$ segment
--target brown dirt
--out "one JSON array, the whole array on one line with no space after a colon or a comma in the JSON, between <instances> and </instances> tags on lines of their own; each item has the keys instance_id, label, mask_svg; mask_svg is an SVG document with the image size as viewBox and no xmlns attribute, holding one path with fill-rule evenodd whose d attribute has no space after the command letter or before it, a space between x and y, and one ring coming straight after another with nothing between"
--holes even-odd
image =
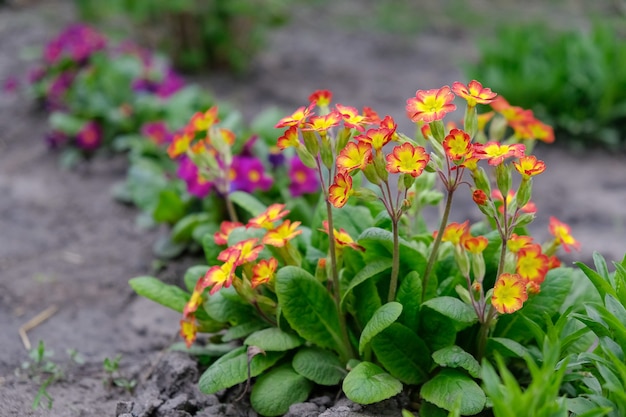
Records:
<instances>
[{"instance_id":1,"label":"brown dirt","mask_svg":"<svg viewBox=\"0 0 626 417\"><path fill-rule=\"evenodd\" d=\"M151 248L159 231L139 229L135 223L136 210L116 204L109 195L110 187L126 175L124 158L102 159L73 172L60 170L56 156L47 150L42 139L46 129L45 115L35 112L29 98L3 93L0 97L0 341L0 416L112 416L117 401L128 397L119 391L106 391L102 384L102 359L123 354L122 369L130 373L146 367L170 341L177 328L178 316L134 295L126 282L133 276L153 274ZM272 34L267 50L255 59L250 75L237 79L220 73L193 78L252 117L268 106L280 106L289 111L306 102L309 93L321 87L334 90L336 101L360 107L367 105L403 121L405 100L418 89L436 88L462 78L458 63L476 56L470 31L460 30L449 24L411 36L385 33L359 25L345 8L324 9L299 7L288 25ZM582 252L565 257L568 262L576 259L588 262L595 249L611 260L620 260L626 251L626 157L599 151L573 154L561 148L541 147L536 153L548 164L548 171L535 181L534 198L540 212L533 226L540 237L547 237L548 216L553 215L572 225L573 233L583 244ZM23 47L38 47L74 16L68 2L47 3L0 9L0 81L9 76L24 74L30 65L18 56ZM24 323L51 304L60 307L56 314L28 334L33 343L42 340L57 354L53 357L67 369L67 378L48 389L55 401L52 411L30 409L37 385L13 373L28 357L16 330ZM172 263L160 276L175 283L191 260ZM65 349L76 349L85 357L86 365L72 365L66 358ZM459 219L476 216L463 199L458 202ZM335 17L331 19L314 19L321 10ZM409 134L412 128L405 120L399 128ZM365 10L357 10L361 19L372 18Z\"/></svg>"}]
</instances>

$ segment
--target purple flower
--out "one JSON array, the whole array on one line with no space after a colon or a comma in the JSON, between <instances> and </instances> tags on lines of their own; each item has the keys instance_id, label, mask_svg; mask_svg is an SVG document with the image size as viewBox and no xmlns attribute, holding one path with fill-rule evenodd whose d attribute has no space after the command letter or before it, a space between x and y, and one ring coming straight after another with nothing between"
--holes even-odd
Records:
<instances>
[{"instance_id":1,"label":"purple flower","mask_svg":"<svg viewBox=\"0 0 626 417\"><path fill-rule=\"evenodd\" d=\"M51 83L48 88L46 95L46 104L49 109L54 110L62 109L64 106L64 101L67 90L69 89L74 79L75 75L73 72L68 70L59 74Z\"/></svg>"},{"instance_id":2,"label":"purple flower","mask_svg":"<svg viewBox=\"0 0 626 417\"><path fill-rule=\"evenodd\" d=\"M163 80L158 86L155 92L159 97L163 98L167 98L175 93L185 86L185 81L171 69L168 69Z\"/></svg>"},{"instance_id":3,"label":"purple flower","mask_svg":"<svg viewBox=\"0 0 626 417\"><path fill-rule=\"evenodd\" d=\"M146 122L141 128L141 134L151 140L158 145L171 142L173 135L173 133L169 131L165 122L163 121Z\"/></svg>"},{"instance_id":4,"label":"purple flower","mask_svg":"<svg viewBox=\"0 0 626 417\"><path fill-rule=\"evenodd\" d=\"M3 83L3 91L9 93L11 93L16 92L19 86L19 81L16 76L11 76L7 78L6 78Z\"/></svg>"},{"instance_id":5,"label":"purple flower","mask_svg":"<svg viewBox=\"0 0 626 417\"><path fill-rule=\"evenodd\" d=\"M273 182L272 178L267 175L265 171L265 168L259 159L252 157L234 156L231 168L231 189L243 191L251 193L258 189L265 191L271 187Z\"/></svg>"},{"instance_id":6,"label":"purple flower","mask_svg":"<svg viewBox=\"0 0 626 417\"><path fill-rule=\"evenodd\" d=\"M75 24L69 26L47 44L44 49L43 56L44 60L47 64L52 65L57 63L64 58L68 58L80 64L84 64L91 54L106 47L106 38L93 28L83 24Z\"/></svg>"},{"instance_id":7,"label":"purple flower","mask_svg":"<svg viewBox=\"0 0 626 417\"><path fill-rule=\"evenodd\" d=\"M94 150L101 144L102 140L102 132L101 128L98 123L92 120L86 123L77 135L76 140L77 146L85 150Z\"/></svg>"},{"instance_id":8,"label":"purple flower","mask_svg":"<svg viewBox=\"0 0 626 417\"><path fill-rule=\"evenodd\" d=\"M198 169L191 159L184 155L178 159L179 165L177 172L178 177L185 181L189 193L199 198L203 198L208 195L213 187L213 184L200 176Z\"/></svg>"},{"instance_id":9,"label":"purple flower","mask_svg":"<svg viewBox=\"0 0 626 417\"><path fill-rule=\"evenodd\" d=\"M315 170L304 165L300 159L296 156L291 159L288 173L291 180L289 187L292 196L296 197L306 193L314 193L318 191L320 187L317 173Z\"/></svg>"},{"instance_id":10,"label":"purple flower","mask_svg":"<svg viewBox=\"0 0 626 417\"><path fill-rule=\"evenodd\" d=\"M63 145L68 139L68 137L65 133L58 131L49 131L45 137L45 141L49 148L56 149Z\"/></svg>"}]
</instances>

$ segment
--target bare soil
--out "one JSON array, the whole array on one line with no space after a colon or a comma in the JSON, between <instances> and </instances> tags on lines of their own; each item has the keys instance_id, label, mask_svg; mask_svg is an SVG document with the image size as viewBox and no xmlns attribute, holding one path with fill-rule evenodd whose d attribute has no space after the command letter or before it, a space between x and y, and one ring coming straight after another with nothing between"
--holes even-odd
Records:
<instances>
[{"instance_id":1,"label":"bare soil","mask_svg":"<svg viewBox=\"0 0 626 417\"><path fill-rule=\"evenodd\" d=\"M152 365L160 360L175 364L186 359L161 353L171 342L178 327L178 315L134 295L127 283L131 277L154 273L151 247L160 230L143 230L135 224L136 209L119 205L110 197L110 188L125 176L126 164L123 156L97 160L72 172L61 170L56 155L47 149L42 138L46 131L46 116L34 110L33 102L21 94L0 94L0 416L100 416L122 414L125 404L115 413L119 400L139 401L134 396L103 386L102 359L123 354L121 371L140 382L139 395L164 394L157 377L145 382ZM459 63L476 57L472 30L461 30L433 12L433 19L441 24L435 29L412 34L385 32L365 23L374 17L362 8L349 9L340 2L335 5L300 7L292 15L289 24L273 33L266 50L254 60L250 73L237 79L226 73L205 74L191 78L214 92L218 98L230 101L250 118L268 106L279 106L289 111L305 103L310 92L321 87L333 90L336 101L358 107L367 106L404 121L404 101L419 89L430 89L462 79ZM548 170L535 181L533 198L539 211L532 228L540 239L547 238L548 219L552 214L572 226L574 236L582 243L582 251L563 257L566 264L578 259L590 263L592 251L598 251L610 260L620 260L626 252L626 155L593 150L577 154L560 147L543 147L535 153L547 163ZM31 64L20 55L27 48L40 46L75 16L69 2L54 1L0 8L0 80L25 74ZM51 306L58 307L55 314L27 334L34 346L41 339L55 354L52 359L65 369L65 379L50 386L48 391L55 401L51 410L30 408L39 385L15 371L29 358L17 331L26 321ZM183 270L195 260L185 259L171 263L158 276L169 282L180 282ZM465 198L457 201L457 220L479 217ZM213 414L191 412L166 415L239 415L242 411L218 406ZM64 351L75 348L85 359L83 366L71 362ZM330 404L320 405L299 410L301 415L317 415ZM335 416L363 412L341 403ZM399 128L410 134L412 126L405 120ZM187 403L214 401L187 396ZM429 20L421 15L422 25Z\"/></svg>"}]
</instances>

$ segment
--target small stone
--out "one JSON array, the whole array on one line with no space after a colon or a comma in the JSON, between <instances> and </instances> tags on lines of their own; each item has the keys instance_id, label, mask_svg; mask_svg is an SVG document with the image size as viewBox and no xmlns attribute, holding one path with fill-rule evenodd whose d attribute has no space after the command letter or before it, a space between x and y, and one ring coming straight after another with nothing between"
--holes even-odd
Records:
<instances>
[{"instance_id":1,"label":"small stone","mask_svg":"<svg viewBox=\"0 0 626 417\"><path fill-rule=\"evenodd\" d=\"M123 417L122 414L130 414L134 405L135 404L131 401L118 401L118 402L116 406L116 414L114 414L118 417Z\"/></svg>"},{"instance_id":2,"label":"small stone","mask_svg":"<svg viewBox=\"0 0 626 417\"><path fill-rule=\"evenodd\" d=\"M320 413L319 406L315 404L310 402L300 403L293 404L289 407L289 411L283 417L318 417Z\"/></svg>"}]
</instances>

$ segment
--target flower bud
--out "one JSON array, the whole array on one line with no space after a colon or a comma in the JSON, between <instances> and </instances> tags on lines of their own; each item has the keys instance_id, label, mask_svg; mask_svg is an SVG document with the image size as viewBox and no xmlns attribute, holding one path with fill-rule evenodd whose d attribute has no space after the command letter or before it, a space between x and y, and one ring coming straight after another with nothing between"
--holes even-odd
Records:
<instances>
[{"instance_id":1,"label":"flower bud","mask_svg":"<svg viewBox=\"0 0 626 417\"><path fill-rule=\"evenodd\" d=\"M322 142L320 148L320 155L323 163L326 168L331 169L334 164L334 158L330 141L327 136L322 136Z\"/></svg>"},{"instance_id":2,"label":"flower bud","mask_svg":"<svg viewBox=\"0 0 626 417\"><path fill-rule=\"evenodd\" d=\"M459 245L455 245L454 256L460 271L463 276L469 276L470 268L470 262L469 257L466 251Z\"/></svg>"},{"instance_id":3,"label":"flower bud","mask_svg":"<svg viewBox=\"0 0 626 417\"><path fill-rule=\"evenodd\" d=\"M482 283L485 275L486 269L483 253L471 253L472 267L472 271L474 275L474 278L478 284Z\"/></svg>"},{"instance_id":4,"label":"flower bud","mask_svg":"<svg viewBox=\"0 0 626 417\"><path fill-rule=\"evenodd\" d=\"M486 174L482 167L478 167L475 171L472 172L472 177L474 181L476 188L483 191L486 195L490 195L491 191L490 184Z\"/></svg>"},{"instance_id":5,"label":"flower bud","mask_svg":"<svg viewBox=\"0 0 626 417\"><path fill-rule=\"evenodd\" d=\"M303 136L303 140L306 148L312 156L317 156L319 149L319 145L317 136L314 131L306 130L302 131Z\"/></svg>"},{"instance_id":6,"label":"flower bud","mask_svg":"<svg viewBox=\"0 0 626 417\"><path fill-rule=\"evenodd\" d=\"M352 136L352 129L348 128L344 128L340 130L340 131L336 141L336 154L339 154L346 146L348 142Z\"/></svg>"},{"instance_id":7,"label":"flower bud","mask_svg":"<svg viewBox=\"0 0 626 417\"><path fill-rule=\"evenodd\" d=\"M535 217L535 213L523 213L516 218L514 222L514 227L521 227L525 226L529 224L533 221Z\"/></svg>"},{"instance_id":8,"label":"flower bud","mask_svg":"<svg viewBox=\"0 0 626 417\"><path fill-rule=\"evenodd\" d=\"M486 204L488 200L488 196L487 195L483 190L479 189L474 189L472 195L473 200L478 206L482 206Z\"/></svg>"},{"instance_id":9,"label":"flower bud","mask_svg":"<svg viewBox=\"0 0 626 417\"><path fill-rule=\"evenodd\" d=\"M315 169L317 168L317 163L315 159L307 149L303 146L300 146L296 147L296 152L298 156L304 165L310 168Z\"/></svg>"},{"instance_id":10,"label":"flower bud","mask_svg":"<svg viewBox=\"0 0 626 417\"><path fill-rule=\"evenodd\" d=\"M508 192L511 188L512 184L512 178L510 166L503 163L496 166L496 183L498 188L503 196L507 196Z\"/></svg>"},{"instance_id":11,"label":"flower bud","mask_svg":"<svg viewBox=\"0 0 626 417\"><path fill-rule=\"evenodd\" d=\"M378 176L376 172L376 167L375 169L374 164L368 164L362 171L366 178L369 182L375 185L379 184L381 180Z\"/></svg>"},{"instance_id":12,"label":"flower bud","mask_svg":"<svg viewBox=\"0 0 626 417\"><path fill-rule=\"evenodd\" d=\"M402 184L405 190L409 189L413 184L414 183L416 178L409 174L403 174L402 177Z\"/></svg>"},{"instance_id":13,"label":"flower bud","mask_svg":"<svg viewBox=\"0 0 626 417\"><path fill-rule=\"evenodd\" d=\"M373 190L363 187L359 187L361 188L354 189L354 196L361 199L365 201L375 201L379 199L379 197Z\"/></svg>"},{"instance_id":14,"label":"flower bud","mask_svg":"<svg viewBox=\"0 0 626 417\"><path fill-rule=\"evenodd\" d=\"M376 171L377 176L383 181L387 181L388 180L388 176L389 174L386 167L386 162L385 160L382 152L377 152L373 160L373 164Z\"/></svg>"},{"instance_id":15,"label":"flower bud","mask_svg":"<svg viewBox=\"0 0 626 417\"><path fill-rule=\"evenodd\" d=\"M445 138L445 129L444 124L442 120L436 120L430 123L429 124L433 137L440 143L442 143Z\"/></svg>"},{"instance_id":16,"label":"flower bud","mask_svg":"<svg viewBox=\"0 0 626 417\"><path fill-rule=\"evenodd\" d=\"M465 132L469 135L471 139L473 139L478 129L478 121L477 110L475 106L470 106L468 105L466 109L464 121L464 128Z\"/></svg>"},{"instance_id":17,"label":"flower bud","mask_svg":"<svg viewBox=\"0 0 626 417\"><path fill-rule=\"evenodd\" d=\"M530 200L532 192L532 178L526 178L528 179L523 179L518 190L516 194L518 207L524 207Z\"/></svg>"},{"instance_id":18,"label":"flower bud","mask_svg":"<svg viewBox=\"0 0 626 417\"><path fill-rule=\"evenodd\" d=\"M503 116L498 116L493 118L489 128L489 141L501 141L504 137L508 126L508 122Z\"/></svg>"}]
</instances>

